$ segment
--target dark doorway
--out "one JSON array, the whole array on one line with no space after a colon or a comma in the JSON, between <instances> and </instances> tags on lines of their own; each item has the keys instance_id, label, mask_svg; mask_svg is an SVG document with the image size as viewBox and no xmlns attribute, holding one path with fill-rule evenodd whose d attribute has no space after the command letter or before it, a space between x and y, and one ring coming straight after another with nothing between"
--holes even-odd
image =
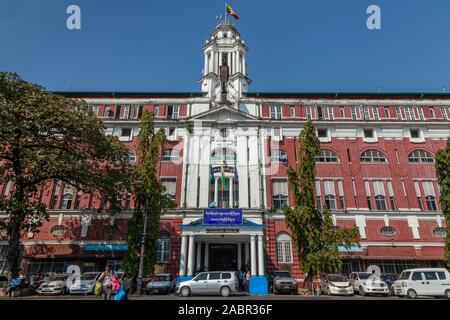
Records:
<instances>
[{"instance_id":1,"label":"dark doorway","mask_svg":"<svg viewBox=\"0 0 450 320\"><path fill-rule=\"evenodd\" d=\"M209 271L237 271L237 244L209 244Z\"/></svg>"}]
</instances>

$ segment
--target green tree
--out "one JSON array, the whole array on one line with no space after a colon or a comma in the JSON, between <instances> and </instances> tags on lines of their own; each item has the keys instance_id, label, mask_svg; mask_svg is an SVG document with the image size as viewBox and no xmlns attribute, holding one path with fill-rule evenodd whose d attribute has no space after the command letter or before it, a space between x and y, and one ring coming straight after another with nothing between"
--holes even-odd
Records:
<instances>
[{"instance_id":1,"label":"green tree","mask_svg":"<svg viewBox=\"0 0 450 320\"><path fill-rule=\"evenodd\" d=\"M123 159L127 154L127 150L115 139L104 134L103 123L88 111L88 107L83 101L71 99L44 91L42 87L24 81L16 73L0 73L0 183L12 182L14 186L12 199L4 199L0 201L0 209L6 217L0 227L5 228L9 237L9 246L7 257L10 273L17 274L20 262L20 234L27 230L38 231L43 219L49 219L45 204L39 202L39 195L51 180L59 180L85 192L100 191L107 200L126 186L128 165ZM112 208L116 208L113 200Z\"/></svg>"},{"instance_id":2,"label":"green tree","mask_svg":"<svg viewBox=\"0 0 450 320\"><path fill-rule=\"evenodd\" d=\"M160 152L165 142L165 135L163 129L156 131L154 127L154 114L145 110L142 117L141 128L138 137L138 163L134 169L134 192L137 202L133 215L129 223L127 240L129 248L124 258L123 265L125 272L132 278L134 285L138 280L139 266L141 251L141 243L144 238L144 258L143 273L147 275L153 273L155 268L156 260L157 241L159 236L160 225L160 216L164 208L169 208L174 206L173 202L168 196L164 194L165 188L160 182L157 175L157 168L159 161ZM145 221L147 222L145 235L143 233Z\"/></svg>"},{"instance_id":3,"label":"green tree","mask_svg":"<svg viewBox=\"0 0 450 320\"><path fill-rule=\"evenodd\" d=\"M320 153L320 143L315 133L315 128L311 122L307 122L299 137L299 143L300 147L298 155L299 163L299 167L298 172L290 166L288 169L289 184L294 195L294 206L291 208L285 206L284 211L286 218L286 222L292 233L299 259L299 263L302 271L308 273L307 283L311 285L312 277L320 273L327 273L336 272L341 268L342 262L339 256L338 245L344 245L349 247L359 242L359 232L357 228L347 229L336 228L333 224L328 208L325 206L323 212L315 208L315 198L314 194L315 184L315 157Z\"/></svg>"},{"instance_id":4,"label":"green tree","mask_svg":"<svg viewBox=\"0 0 450 320\"><path fill-rule=\"evenodd\" d=\"M436 172L441 193L440 196L440 202L443 214L445 218L447 231L446 233L445 258L446 264L450 269L450 202L450 139L448 139L446 148L442 150L437 151L436 156Z\"/></svg>"}]
</instances>

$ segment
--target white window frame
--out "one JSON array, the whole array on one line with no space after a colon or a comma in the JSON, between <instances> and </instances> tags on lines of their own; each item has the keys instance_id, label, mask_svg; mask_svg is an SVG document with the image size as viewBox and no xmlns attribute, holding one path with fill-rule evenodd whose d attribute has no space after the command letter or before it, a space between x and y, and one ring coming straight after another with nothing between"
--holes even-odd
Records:
<instances>
[{"instance_id":1,"label":"white window frame","mask_svg":"<svg viewBox=\"0 0 450 320\"><path fill-rule=\"evenodd\" d=\"M282 108L281 106L277 106L271 105L273 106L269 106L270 115L270 119L277 120L283 119L282 118Z\"/></svg>"},{"instance_id":2,"label":"white window frame","mask_svg":"<svg viewBox=\"0 0 450 320\"><path fill-rule=\"evenodd\" d=\"M277 262L281 264L292 264L293 262L292 247L292 239L290 235L285 232L281 232L277 234L276 239L276 246Z\"/></svg>"}]
</instances>

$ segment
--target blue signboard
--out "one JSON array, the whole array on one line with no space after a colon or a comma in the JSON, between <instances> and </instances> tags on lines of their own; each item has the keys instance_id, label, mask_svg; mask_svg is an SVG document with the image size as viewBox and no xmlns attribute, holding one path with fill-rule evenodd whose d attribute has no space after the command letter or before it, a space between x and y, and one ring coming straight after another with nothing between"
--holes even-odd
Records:
<instances>
[{"instance_id":1,"label":"blue signboard","mask_svg":"<svg viewBox=\"0 0 450 320\"><path fill-rule=\"evenodd\" d=\"M126 244L86 244L84 248L85 251L127 251L128 249L128 245Z\"/></svg>"},{"instance_id":2,"label":"blue signboard","mask_svg":"<svg viewBox=\"0 0 450 320\"><path fill-rule=\"evenodd\" d=\"M242 216L242 209L204 209L204 224L217 225L231 225L242 224L243 219Z\"/></svg>"}]
</instances>

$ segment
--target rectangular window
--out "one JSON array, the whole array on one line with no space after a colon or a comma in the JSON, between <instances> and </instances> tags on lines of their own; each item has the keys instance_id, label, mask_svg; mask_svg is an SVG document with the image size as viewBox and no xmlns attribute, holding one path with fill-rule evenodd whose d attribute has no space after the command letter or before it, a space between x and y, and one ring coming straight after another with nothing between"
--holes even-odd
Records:
<instances>
[{"instance_id":1,"label":"rectangular window","mask_svg":"<svg viewBox=\"0 0 450 320\"><path fill-rule=\"evenodd\" d=\"M81 191L77 191L76 197L75 198L74 209L79 209L81 197L82 192Z\"/></svg>"},{"instance_id":2,"label":"rectangular window","mask_svg":"<svg viewBox=\"0 0 450 320\"><path fill-rule=\"evenodd\" d=\"M288 191L287 180L283 179L273 179L272 182L272 196L273 208L276 209L282 209L283 207L288 205Z\"/></svg>"},{"instance_id":3,"label":"rectangular window","mask_svg":"<svg viewBox=\"0 0 450 320\"><path fill-rule=\"evenodd\" d=\"M449 108L445 107L441 107L440 109L442 114L443 119L445 120L449 120L449 115L448 117L447 110Z\"/></svg>"},{"instance_id":4,"label":"rectangular window","mask_svg":"<svg viewBox=\"0 0 450 320\"><path fill-rule=\"evenodd\" d=\"M352 120L356 120L356 110L354 106L351 106L350 110L351 112L351 116Z\"/></svg>"},{"instance_id":5,"label":"rectangular window","mask_svg":"<svg viewBox=\"0 0 450 320\"><path fill-rule=\"evenodd\" d=\"M111 114L110 109L110 107L109 106L105 106L103 117L105 118L109 118Z\"/></svg>"},{"instance_id":6,"label":"rectangular window","mask_svg":"<svg viewBox=\"0 0 450 320\"><path fill-rule=\"evenodd\" d=\"M328 108L328 116L329 120L333 120L334 118L334 113L333 108L334 107L330 106Z\"/></svg>"},{"instance_id":7,"label":"rectangular window","mask_svg":"<svg viewBox=\"0 0 450 320\"><path fill-rule=\"evenodd\" d=\"M121 137L130 137L131 135L132 129L130 128L122 128L121 135Z\"/></svg>"},{"instance_id":8,"label":"rectangular window","mask_svg":"<svg viewBox=\"0 0 450 320\"><path fill-rule=\"evenodd\" d=\"M129 119L130 117L130 105L126 105L124 106L123 115L123 119Z\"/></svg>"},{"instance_id":9,"label":"rectangular window","mask_svg":"<svg viewBox=\"0 0 450 320\"><path fill-rule=\"evenodd\" d=\"M364 129L364 137L367 138L374 138L374 136L373 129Z\"/></svg>"},{"instance_id":10,"label":"rectangular window","mask_svg":"<svg viewBox=\"0 0 450 320\"><path fill-rule=\"evenodd\" d=\"M397 117L398 120L402 120L402 118L403 118L401 113L401 109L400 107L396 107L396 111Z\"/></svg>"},{"instance_id":11,"label":"rectangular window","mask_svg":"<svg viewBox=\"0 0 450 320\"><path fill-rule=\"evenodd\" d=\"M319 138L327 138L328 136L328 134L327 129L317 129L317 134Z\"/></svg>"},{"instance_id":12,"label":"rectangular window","mask_svg":"<svg viewBox=\"0 0 450 320\"><path fill-rule=\"evenodd\" d=\"M318 120L323 120L323 113L322 106L317 106L317 116Z\"/></svg>"},{"instance_id":13,"label":"rectangular window","mask_svg":"<svg viewBox=\"0 0 450 320\"><path fill-rule=\"evenodd\" d=\"M59 182L55 182L53 189L53 193L49 207L51 209L55 209L57 203L60 190L60 184Z\"/></svg>"},{"instance_id":14,"label":"rectangular window","mask_svg":"<svg viewBox=\"0 0 450 320\"><path fill-rule=\"evenodd\" d=\"M369 110L368 107L364 106L363 109L363 120L369 120L370 118Z\"/></svg>"},{"instance_id":15,"label":"rectangular window","mask_svg":"<svg viewBox=\"0 0 450 320\"><path fill-rule=\"evenodd\" d=\"M420 137L420 131L417 129L410 129L410 134L412 139L419 139Z\"/></svg>"},{"instance_id":16,"label":"rectangular window","mask_svg":"<svg viewBox=\"0 0 450 320\"><path fill-rule=\"evenodd\" d=\"M307 120L312 120L312 112L311 107L307 106L306 108L306 112Z\"/></svg>"},{"instance_id":17,"label":"rectangular window","mask_svg":"<svg viewBox=\"0 0 450 320\"><path fill-rule=\"evenodd\" d=\"M161 183L165 188L164 194L168 196L173 200L175 200L176 188L176 178L161 178Z\"/></svg>"},{"instance_id":18,"label":"rectangular window","mask_svg":"<svg viewBox=\"0 0 450 320\"><path fill-rule=\"evenodd\" d=\"M414 120L414 111L412 107L405 107L405 115L407 120L410 121Z\"/></svg>"},{"instance_id":19,"label":"rectangular window","mask_svg":"<svg viewBox=\"0 0 450 320\"><path fill-rule=\"evenodd\" d=\"M397 210L394 197L392 196L391 195L390 200L391 210L395 211Z\"/></svg>"},{"instance_id":20,"label":"rectangular window","mask_svg":"<svg viewBox=\"0 0 450 320\"><path fill-rule=\"evenodd\" d=\"M171 105L169 105L167 111L167 118L170 119L178 119L179 117L179 106Z\"/></svg>"},{"instance_id":21,"label":"rectangular window","mask_svg":"<svg viewBox=\"0 0 450 320\"><path fill-rule=\"evenodd\" d=\"M93 105L91 106L93 114L96 116L98 116L99 110L99 106L97 105Z\"/></svg>"},{"instance_id":22,"label":"rectangular window","mask_svg":"<svg viewBox=\"0 0 450 320\"><path fill-rule=\"evenodd\" d=\"M281 119L281 106L270 106L270 118L273 119Z\"/></svg>"},{"instance_id":23,"label":"rectangular window","mask_svg":"<svg viewBox=\"0 0 450 320\"><path fill-rule=\"evenodd\" d=\"M421 107L417 107L417 110L419 117L420 120L424 120L424 115L423 108Z\"/></svg>"},{"instance_id":24,"label":"rectangular window","mask_svg":"<svg viewBox=\"0 0 450 320\"><path fill-rule=\"evenodd\" d=\"M384 110L384 114L385 118L389 119L390 117L390 111L388 107L385 107Z\"/></svg>"},{"instance_id":25,"label":"rectangular window","mask_svg":"<svg viewBox=\"0 0 450 320\"><path fill-rule=\"evenodd\" d=\"M372 107L372 111L374 116L374 120L379 120L379 118L378 107Z\"/></svg>"}]
</instances>

